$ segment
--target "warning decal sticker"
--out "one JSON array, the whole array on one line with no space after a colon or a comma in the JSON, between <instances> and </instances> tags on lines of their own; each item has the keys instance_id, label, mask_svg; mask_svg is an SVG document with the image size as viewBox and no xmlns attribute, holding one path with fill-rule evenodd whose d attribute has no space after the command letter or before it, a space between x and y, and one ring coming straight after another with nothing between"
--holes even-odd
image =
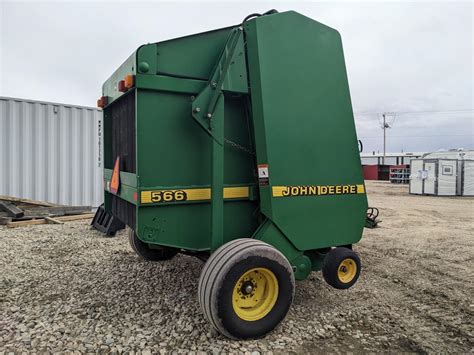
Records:
<instances>
[{"instance_id":1,"label":"warning decal sticker","mask_svg":"<svg viewBox=\"0 0 474 355\"><path fill-rule=\"evenodd\" d=\"M259 164L258 167L258 171L259 185L262 186L267 186L269 183L269 173L268 164Z\"/></svg>"}]
</instances>

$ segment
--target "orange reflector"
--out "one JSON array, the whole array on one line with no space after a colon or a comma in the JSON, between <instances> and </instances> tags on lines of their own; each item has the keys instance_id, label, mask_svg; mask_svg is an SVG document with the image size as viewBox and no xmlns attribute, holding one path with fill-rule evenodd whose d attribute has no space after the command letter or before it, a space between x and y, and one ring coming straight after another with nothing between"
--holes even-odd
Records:
<instances>
[{"instance_id":1,"label":"orange reflector","mask_svg":"<svg viewBox=\"0 0 474 355\"><path fill-rule=\"evenodd\" d=\"M138 193L135 191L133 195L133 200L136 201L138 200Z\"/></svg>"},{"instance_id":2,"label":"orange reflector","mask_svg":"<svg viewBox=\"0 0 474 355\"><path fill-rule=\"evenodd\" d=\"M134 76L130 74L128 75L126 75L124 79L125 87L128 89L132 88L134 84Z\"/></svg>"},{"instance_id":3,"label":"orange reflector","mask_svg":"<svg viewBox=\"0 0 474 355\"><path fill-rule=\"evenodd\" d=\"M114 194L117 194L120 186L120 157L117 157L115 163L111 180L110 185L110 192Z\"/></svg>"},{"instance_id":4,"label":"orange reflector","mask_svg":"<svg viewBox=\"0 0 474 355\"><path fill-rule=\"evenodd\" d=\"M125 82L124 80L120 80L117 85L117 87L118 91L122 92L126 92L127 90L127 88L125 86Z\"/></svg>"}]
</instances>

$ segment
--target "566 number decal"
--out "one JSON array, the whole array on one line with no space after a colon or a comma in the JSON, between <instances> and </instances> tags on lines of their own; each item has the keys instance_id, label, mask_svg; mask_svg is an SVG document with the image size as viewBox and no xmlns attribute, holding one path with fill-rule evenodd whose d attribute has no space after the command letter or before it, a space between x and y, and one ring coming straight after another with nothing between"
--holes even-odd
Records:
<instances>
[{"instance_id":1,"label":"566 number decal","mask_svg":"<svg viewBox=\"0 0 474 355\"><path fill-rule=\"evenodd\" d=\"M164 191L152 191L151 194L151 202L155 203L164 202L186 201L187 199L187 195L185 191L179 190L166 190Z\"/></svg>"}]
</instances>

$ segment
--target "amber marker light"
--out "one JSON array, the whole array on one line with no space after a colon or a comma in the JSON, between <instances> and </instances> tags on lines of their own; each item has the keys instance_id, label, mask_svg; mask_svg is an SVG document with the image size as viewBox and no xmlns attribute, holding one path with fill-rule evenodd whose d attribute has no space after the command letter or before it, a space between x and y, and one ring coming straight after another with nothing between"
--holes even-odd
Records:
<instances>
[{"instance_id":1,"label":"amber marker light","mask_svg":"<svg viewBox=\"0 0 474 355\"><path fill-rule=\"evenodd\" d=\"M124 84L127 89L129 89L133 87L134 85L134 76L130 74L128 75L126 75L124 79Z\"/></svg>"}]
</instances>

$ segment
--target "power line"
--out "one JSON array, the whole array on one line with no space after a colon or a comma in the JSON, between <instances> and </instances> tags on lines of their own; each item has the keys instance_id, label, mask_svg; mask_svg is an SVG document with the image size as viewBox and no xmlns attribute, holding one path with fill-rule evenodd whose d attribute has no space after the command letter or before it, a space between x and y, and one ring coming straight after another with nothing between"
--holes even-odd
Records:
<instances>
[{"instance_id":1,"label":"power line","mask_svg":"<svg viewBox=\"0 0 474 355\"><path fill-rule=\"evenodd\" d=\"M435 111L408 111L394 112L394 114L399 115L419 114L431 113L436 114L446 114L451 113L474 112L474 110L473 109L469 109L467 110L455 110Z\"/></svg>"},{"instance_id":2,"label":"power line","mask_svg":"<svg viewBox=\"0 0 474 355\"><path fill-rule=\"evenodd\" d=\"M355 115L380 115L384 112L388 114L395 115L407 115L414 114L412 115L421 114L425 114L429 113L436 114L440 114L461 113L470 113L474 112L474 109L463 109L461 110L436 110L414 111L382 111L378 112L374 111L366 111L354 112Z\"/></svg>"},{"instance_id":3,"label":"power line","mask_svg":"<svg viewBox=\"0 0 474 355\"><path fill-rule=\"evenodd\" d=\"M414 138L433 137L474 137L474 134L455 134L451 135L448 134L444 135L406 135L390 136L390 138ZM368 139L381 138L378 136L367 136L363 137L359 137L359 138Z\"/></svg>"}]
</instances>

